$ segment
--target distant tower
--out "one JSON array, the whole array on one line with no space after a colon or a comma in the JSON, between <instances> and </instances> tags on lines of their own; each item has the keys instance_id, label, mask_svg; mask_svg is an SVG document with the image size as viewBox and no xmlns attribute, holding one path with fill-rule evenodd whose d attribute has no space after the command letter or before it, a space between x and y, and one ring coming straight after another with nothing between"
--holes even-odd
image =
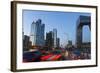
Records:
<instances>
[{"instance_id":1,"label":"distant tower","mask_svg":"<svg viewBox=\"0 0 100 73\"><path fill-rule=\"evenodd\" d=\"M41 42L41 45L45 45L45 38L44 40L45 35L44 37L45 32L44 27L45 29L45 24L42 24L41 27L41 40L40 38Z\"/></svg>"},{"instance_id":2,"label":"distant tower","mask_svg":"<svg viewBox=\"0 0 100 73\"><path fill-rule=\"evenodd\" d=\"M51 49L53 46L53 32L52 31L48 31L50 32L46 33L46 40L45 45Z\"/></svg>"},{"instance_id":3,"label":"distant tower","mask_svg":"<svg viewBox=\"0 0 100 73\"><path fill-rule=\"evenodd\" d=\"M24 35L23 42L23 51L28 51L30 49L31 45L30 37L26 35Z\"/></svg>"},{"instance_id":4,"label":"distant tower","mask_svg":"<svg viewBox=\"0 0 100 73\"><path fill-rule=\"evenodd\" d=\"M53 29L53 30L48 32L47 34L46 32L46 40L45 45L49 47L50 48L55 48L60 47L60 38L57 38L57 29Z\"/></svg>"},{"instance_id":5,"label":"distant tower","mask_svg":"<svg viewBox=\"0 0 100 73\"><path fill-rule=\"evenodd\" d=\"M42 20L40 19L39 19L35 22L33 21L31 25L31 27L30 40L32 41L32 45L35 46L44 46L44 41L45 43L44 38L44 34L45 24L42 24Z\"/></svg>"},{"instance_id":6,"label":"distant tower","mask_svg":"<svg viewBox=\"0 0 100 73\"><path fill-rule=\"evenodd\" d=\"M57 46L59 49L60 45L60 38L57 38Z\"/></svg>"},{"instance_id":7,"label":"distant tower","mask_svg":"<svg viewBox=\"0 0 100 73\"><path fill-rule=\"evenodd\" d=\"M53 34L54 44L54 48L58 47L57 46L57 29L53 29Z\"/></svg>"},{"instance_id":8,"label":"distant tower","mask_svg":"<svg viewBox=\"0 0 100 73\"><path fill-rule=\"evenodd\" d=\"M32 41L32 45L35 45L36 41L36 32L37 28L35 22L33 21L31 25L31 28L30 39Z\"/></svg>"}]
</instances>

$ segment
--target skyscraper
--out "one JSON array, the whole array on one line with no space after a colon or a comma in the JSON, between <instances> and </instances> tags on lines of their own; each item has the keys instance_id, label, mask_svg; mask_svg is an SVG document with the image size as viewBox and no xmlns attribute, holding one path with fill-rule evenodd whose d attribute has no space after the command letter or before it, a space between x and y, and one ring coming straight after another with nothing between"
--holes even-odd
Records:
<instances>
[{"instance_id":1,"label":"skyscraper","mask_svg":"<svg viewBox=\"0 0 100 73\"><path fill-rule=\"evenodd\" d=\"M31 45L30 37L26 35L24 35L23 40L23 51L28 51L30 49Z\"/></svg>"},{"instance_id":2,"label":"skyscraper","mask_svg":"<svg viewBox=\"0 0 100 73\"><path fill-rule=\"evenodd\" d=\"M60 40L61 39L57 38L57 46L59 49L60 45Z\"/></svg>"},{"instance_id":3,"label":"skyscraper","mask_svg":"<svg viewBox=\"0 0 100 73\"><path fill-rule=\"evenodd\" d=\"M54 48L58 47L57 46L57 29L53 29L53 34L54 44Z\"/></svg>"},{"instance_id":4,"label":"skyscraper","mask_svg":"<svg viewBox=\"0 0 100 73\"><path fill-rule=\"evenodd\" d=\"M42 20L40 19L39 19L35 22L33 21L31 25L31 27L30 40L32 41L32 45L35 46L44 46L45 41L44 40L44 34L45 24L42 24Z\"/></svg>"},{"instance_id":5,"label":"skyscraper","mask_svg":"<svg viewBox=\"0 0 100 73\"><path fill-rule=\"evenodd\" d=\"M46 46L50 47L51 48L55 48L59 46L59 43L60 39L58 38L57 40L57 29L53 29L53 30L47 33L46 34Z\"/></svg>"},{"instance_id":6,"label":"skyscraper","mask_svg":"<svg viewBox=\"0 0 100 73\"><path fill-rule=\"evenodd\" d=\"M53 46L53 35L52 31L48 31L50 32L46 33L46 40L45 45L51 49Z\"/></svg>"},{"instance_id":7,"label":"skyscraper","mask_svg":"<svg viewBox=\"0 0 100 73\"><path fill-rule=\"evenodd\" d=\"M45 45L45 40L44 38L45 36L44 37L45 31L44 27L45 29L45 24L42 24L41 27L41 40L40 38L41 42L41 45Z\"/></svg>"}]
</instances>

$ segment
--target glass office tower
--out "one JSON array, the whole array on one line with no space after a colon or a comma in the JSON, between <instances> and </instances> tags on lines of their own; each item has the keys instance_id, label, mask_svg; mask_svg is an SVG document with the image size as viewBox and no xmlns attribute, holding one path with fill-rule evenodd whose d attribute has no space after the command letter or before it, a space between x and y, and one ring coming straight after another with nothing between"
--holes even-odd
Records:
<instances>
[{"instance_id":1,"label":"glass office tower","mask_svg":"<svg viewBox=\"0 0 100 73\"><path fill-rule=\"evenodd\" d=\"M42 24L42 20L40 19L39 19L35 22L33 21L31 25L31 28L30 39L32 42L32 46L44 46L45 41L44 38L44 34L45 24Z\"/></svg>"}]
</instances>

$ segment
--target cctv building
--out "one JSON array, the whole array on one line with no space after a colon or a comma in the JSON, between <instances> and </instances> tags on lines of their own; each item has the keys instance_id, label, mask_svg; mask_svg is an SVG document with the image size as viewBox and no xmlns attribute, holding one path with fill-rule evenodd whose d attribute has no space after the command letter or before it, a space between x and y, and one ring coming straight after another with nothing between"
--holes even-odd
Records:
<instances>
[{"instance_id":1,"label":"cctv building","mask_svg":"<svg viewBox=\"0 0 100 73\"><path fill-rule=\"evenodd\" d=\"M31 25L31 28L30 39L32 43L32 46L44 46L45 42L44 38L44 34L45 24L43 24L41 19L39 19L35 22L33 21Z\"/></svg>"}]
</instances>

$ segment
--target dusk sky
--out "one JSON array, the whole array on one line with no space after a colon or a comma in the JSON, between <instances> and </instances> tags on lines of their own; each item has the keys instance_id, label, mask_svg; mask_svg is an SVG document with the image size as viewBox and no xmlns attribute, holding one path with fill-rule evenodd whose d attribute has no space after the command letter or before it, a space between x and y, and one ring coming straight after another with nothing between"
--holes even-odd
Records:
<instances>
[{"instance_id":1,"label":"dusk sky","mask_svg":"<svg viewBox=\"0 0 100 73\"><path fill-rule=\"evenodd\" d=\"M77 23L76 22L78 19L80 15L91 16L91 15L90 13L86 13L72 12L62 12L46 11L41 11L27 10L23 10L23 27L24 35L28 35L28 36L30 35L31 27L32 22L35 21L35 22L39 19L40 19L43 21L41 22L45 24L45 35L46 37L46 32L52 31L55 27L57 30L57 35L60 39L60 44L64 44L67 43L68 40L72 40L73 44L75 44L76 36L76 27ZM83 42L89 42L91 40L90 35L90 31L88 26L84 26L83 29Z\"/></svg>"}]
</instances>

